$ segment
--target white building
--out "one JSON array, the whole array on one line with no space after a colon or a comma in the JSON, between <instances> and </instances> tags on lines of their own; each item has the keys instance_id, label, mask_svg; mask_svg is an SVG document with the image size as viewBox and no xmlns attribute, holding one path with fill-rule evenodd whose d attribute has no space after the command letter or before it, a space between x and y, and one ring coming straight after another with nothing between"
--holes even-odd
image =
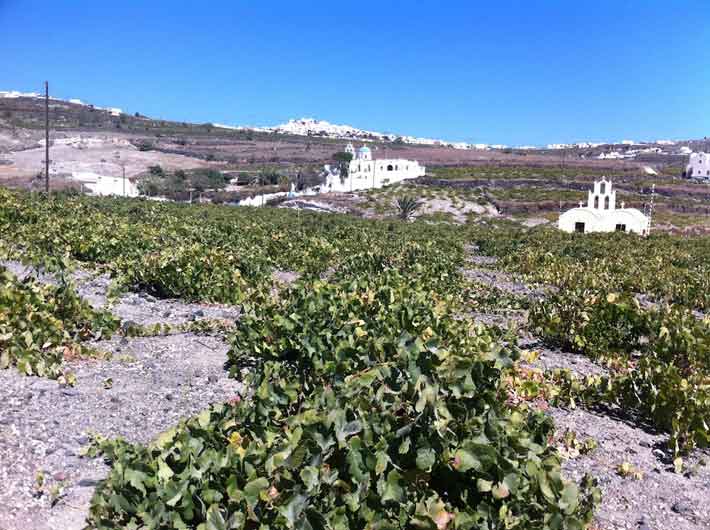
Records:
<instances>
[{"instance_id":1,"label":"white building","mask_svg":"<svg viewBox=\"0 0 710 530\"><path fill-rule=\"evenodd\" d=\"M596 157L599 159L619 159L634 158L635 155L629 151L624 152L616 151L610 151L606 153L602 152Z\"/></svg>"},{"instance_id":2,"label":"white building","mask_svg":"<svg viewBox=\"0 0 710 530\"><path fill-rule=\"evenodd\" d=\"M701 152L690 154L688 164L685 173L688 178L700 179L710 181L710 154Z\"/></svg>"},{"instance_id":3,"label":"white building","mask_svg":"<svg viewBox=\"0 0 710 530\"><path fill-rule=\"evenodd\" d=\"M589 191L587 204L585 207L580 201L580 206L567 211L560 215L558 229L568 232L610 232L615 231L632 232L643 235L647 234L649 230L649 219L638 209L626 208L622 201L620 210L616 208L616 192L612 188L612 182L603 179L594 183L593 190Z\"/></svg>"},{"instance_id":4,"label":"white building","mask_svg":"<svg viewBox=\"0 0 710 530\"><path fill-rule=\"evenodd\" d=\"M406 180L416 178L425 175L425 168L416 161L403 159L373 159L371 149L363 145L356 153L352 144L348 144L345 151L354 155L349 165L348 176L341 176L336 167L332 169L329 165L325 165L326 177L325 184L321 187L321 191L328 192L349 192L366 189L379 188Z\"/></svg>"},{"instance_id":5,"label":"white building","mask_svg":"<svg viewBox=\"0 0 710 530\"><path fill-rule=\"evenodd\" d=\"M110 195L132 197L137 197L139 193L137 185L127 177L114 177L101 175L91 172L76 171L71 174L73 179L82 183L82 186L92 194L102 196Z\"/></svg>"},{"instance_id":6,"label":"white building","mask_svg":"<svg viewBox=\"0 0 710 530\"><path fill-rule=\"evenodd\" d=\"M318 193L312 188L307 188L299 192L295 191L295 185L292 183L288 192L273 192L275 193L257 195L240 199L238 203L239 206L252 206L259 207L268 205L270 201L280 198L284 198L289 199L304 196L316 195Z\"/></svg>"}]
</instances>

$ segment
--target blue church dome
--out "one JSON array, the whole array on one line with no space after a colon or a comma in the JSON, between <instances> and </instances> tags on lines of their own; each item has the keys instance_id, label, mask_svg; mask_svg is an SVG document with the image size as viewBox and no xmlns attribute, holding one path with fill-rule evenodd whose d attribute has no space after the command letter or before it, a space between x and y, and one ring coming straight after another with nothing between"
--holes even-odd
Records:
<instances>
[{"instance_id":1,"label":"blue church dome","mask_svg":"<svg viewBox=\"0 0 710 530\"><path fill-rule=\"evenodd\" d=\"M358 149L360 150L357 150L361 153L368 153L370 152L370 148L365 146L362 147Z\"/></svg>"}]
</instances>

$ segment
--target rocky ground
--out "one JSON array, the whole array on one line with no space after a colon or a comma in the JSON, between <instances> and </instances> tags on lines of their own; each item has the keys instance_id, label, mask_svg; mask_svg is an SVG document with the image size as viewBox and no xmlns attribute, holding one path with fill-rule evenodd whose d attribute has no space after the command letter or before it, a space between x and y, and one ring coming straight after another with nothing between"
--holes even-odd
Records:
<instances>
[{"instance_id":1,"label":"rocky ground","mask_svg":"<svg viewBox=\"0 0 710 530\"><path fill-rule=\"evenodd\" d=\"M57 138L53 136L51 150L52 167L50 171L53 185L57 185L62 181L62 177L70 177L73 172L94 172L105 176L120 177L125 167L125 174L130 178L146 172L150 166L158 165L167 169L193 169L215 165L198 158L177 154L154 151L141 151L129 142L130 136L117 134L96 134L69 136ZM0 159L5 160L0 169L0 182L9 178L22 176L31 177L39 172L45 155L45 149L37 143L38 139L35 134L22 136L19 130L14 138L0 127Z\"/></svg>"},{"instance_id":2,"label":"rocky ground","mask_svg":"<svg viewBox=\"0 0 710 530\"><path fill-rule=\"evenodd\" d=\"M672 452L667 448L667 434L657 432L640 420L620 410L596 410L551 408L547 410L555 421L557 436L561 440L568 431L580 442L590 438L596 442L596 447L587 453L579 454L574 451L563 451L563 470L568 478L579 480L586 474L597 479L602 493L602 502L596 514L596 520L599 530L710 530L710 450L699 450L685 459L684 474L674 472ZM526 331L517 313L515 318L506 318L496 314L474 314L475 318L490 324L504 325L513 322L519 330L519 345L538 354L535 360L527 365L544 370L559 368L568 369L580 377L607 373L606 368L581 355L550 348ZM470 279L531 300L544 296L545 289L527 286L507 273L495 269L496 262L494 258L476 255L476 248L469 248L470 257L465 274ZM630 474L619 473L619 465L630 464Z\"/></svg>"},{"instance_id":3,"label":"rocky ground","mask_svg":"<svg viewBox=\"0 0 710 530\"><path fill-rule=\"evenodd\" d=\"M422 200L423 204L418 215L427 215L441 213L450 215L454 221L459 224L466 224L469 214L481 215L495 217L500 215L492 204L481 205L476 202L461 200L457 203L446 197L440 198L426 198Z\"/></svg>"},{"instance_id":4,"label":"rocky ground","mask_svg":"<svg viewBox=\"0 0 710 530\"><path fill-rule=\"evenodd\" d=\"M391 188L386 188L377 192L325 193L311 197L301 197L287 200L281 203L280 207L299 209L330 213L345 213L370 219L382 219L396 216L395 198L399 196L413 194L417 195L416 186L410 182L405 182ZM420 197L421 205L415 217L443 214L444 218L448 217L452 223L466 224L470 215L485 217L498 217L499 213L491 203L483 205L462 199L455 202L446 196ZM374 198L375 202L369 202L367 198Z\"/></svg>"},{"instance_id":5,"label":"rocky ground","mask_svg":"<svg viewBox=\"0 0 710 530\"><path fill-rule=\"evenodd\" d=\"M627 529L650 530L697 530L710 528L710 468L707 463L710 454L699 451L686 460L688 471L682 474L675 473L671 454L665 446L667 435L655 432L638 420L625 416L622 411L597 411L552 409L550 413L554 419L558 433L569 429L580 439L593 438L598 446L587 454L568 458L563 465L563 470L569 478L578 479L587 474L597 478L602 494L602 504L596 515L599 527L605 530ZM622 476L618 467L625 463L631 464L632 476Z\"/></svg>"}]
</instances>

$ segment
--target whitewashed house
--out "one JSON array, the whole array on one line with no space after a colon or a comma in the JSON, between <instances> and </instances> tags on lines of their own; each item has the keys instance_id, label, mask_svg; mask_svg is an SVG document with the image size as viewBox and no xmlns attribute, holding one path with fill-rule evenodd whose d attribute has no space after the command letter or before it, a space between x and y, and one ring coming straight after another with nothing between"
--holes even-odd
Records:
<instances>
[{"instance_id":1,"label":"whitewashed house","mask_svg":"<svg viewBox=\"0 0 710 530\"><path fill-rule=\"evenodd\" d=\"M589 191L587 204L585 207L580 201L580 206L567 211L560 215L558 229L568 232L610 232L615 231L632 232L643 235L647 234L649 230L649 218L636 208L625 208L623 201L620 208L616 208L616 191L612 189L612 182L603 179L594 183L593 190Z\"/></svg>"},{"instance_id":2,"label":"whitewashed house","mask_svg":"<svg viewBox=\"0 0 710 530\"><path fill-rule=\"evenodd\" d=\"M699 152L690 154L688 164L685 173L688 178L691 178L710 181L710 153Z\"/></svg>"},{"instance_id":3,"label":"whitewashed house","mask_svg":"<svg viewBox=\"0 0 710 530\"><path fill-rule=\"evenodd\" d=\"M329 165L325 165L326 179L325 184L321 186L321 192L349 192L367 189L379 188L425 175L425 168L417 161L402 159L373 159L371 149L363 145L356 153L352 144L348 144L345 151L353 154L353 158L349 164L348 176L341 176L337 168L333 168Z\"/></svg>"},{"instance_id":4,"label":"whitewashed house","mask_svg":"<svg viewBox=\"0 0 710 530\"><path fill-rule=\"evenodd\" d=\"M82 183L82 187L94 195L105 196L113 195L117 196L136 197L140 194L137 185L128 178L107 176L85 171L76 171L72 173L72 179Z\"/></svg>"}]
</instances>

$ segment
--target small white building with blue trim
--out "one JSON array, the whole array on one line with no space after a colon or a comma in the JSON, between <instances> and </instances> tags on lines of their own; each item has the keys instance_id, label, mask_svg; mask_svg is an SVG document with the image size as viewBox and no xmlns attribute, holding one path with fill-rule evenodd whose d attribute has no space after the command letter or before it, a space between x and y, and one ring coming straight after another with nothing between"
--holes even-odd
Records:
<instances>
[{"instance_id":1,"label":"small white building with blue trim","mask_svg":"<svg viewBox=\"0 0 710 530\"><path fill-rule=\"evenodd\" d=\"M593 189L588 192L588 199L586 207L580 201L580 206L567 211L561 214L559 220L559 229L568 232L586 233L591 232L610 232L615 231L636 233L642 235L648 234L649 228L649 218L636 208L625 208L625 204L621 202L621 208L616 208L616 193L611 182L602 177L602 181L595 181Z\"/></svg>"},{"instance_id":2,"label":"small white building with blue trim","mask_svg":"<svg viewBox=\"0 0 710 530\"><path fill-rule=\"evenodd\" d=\"M426 171L425 166L420 165L418 161L403 159L377 159L373 158L371 149L365 145L356 151L352 144L348 144L344 150L354 156L349 164L348 175L341 175L337 168L325 165L326 181L321 188L321 192L349 192L367 189L380 188L406 180L424 176Z\"/></svg>"}]
</instances>

